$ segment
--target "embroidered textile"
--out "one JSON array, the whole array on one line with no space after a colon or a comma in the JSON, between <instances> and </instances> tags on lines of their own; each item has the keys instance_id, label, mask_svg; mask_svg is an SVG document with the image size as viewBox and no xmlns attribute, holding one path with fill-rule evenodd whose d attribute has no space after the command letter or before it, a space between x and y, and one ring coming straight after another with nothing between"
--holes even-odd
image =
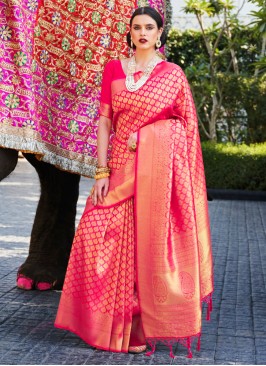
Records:
<instances>
[{"instance_id":1,"label":"embroidered textile","mask_svg":"<svg viewBox=\"0 0 266 366\"><path fill-rule=\"evenodd\" d=\"M35 153L45 161L69 171L89 176L93 175L96 162L96 138L99 113L98 113L102 72L104 66L108 60L129 55L126 37L130 17L137 4L136 0L51 0L0 0L0 146ZM150 0L152 5L157 3L162 9L163 0Z\"/></svg>"}]
</instances>

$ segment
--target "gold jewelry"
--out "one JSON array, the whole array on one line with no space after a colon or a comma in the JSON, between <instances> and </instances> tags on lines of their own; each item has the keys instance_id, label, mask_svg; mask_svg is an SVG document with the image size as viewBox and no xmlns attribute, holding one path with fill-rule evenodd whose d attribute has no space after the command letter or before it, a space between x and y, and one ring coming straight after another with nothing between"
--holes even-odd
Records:
<instances>
[{"instance_id":1,"label":"gold jewelry","mask_svg":"<svg viewBox=\"0 0 266 366\"><path fill-rule=\"evenodd\" d=\"M135 56L134 56L129 60L125 84L128 91L133 92L137 90L141 87L143 86L150 76L155 67L158 63L162 61L162 59L156 54L149 63L146 67L143 72L143 75L135 82L134 78L134 74L136 70L136 63Z\"/></svg>"},{"instance_id":2,"label":"gold jewelry","mask_svg":"<svg viewBox=\"0 0 266 366\"><path fill-rule=\"evenodd\" d=\"M132 151L136 151L137 144L136 143L132 143L130 147Z\"/></svg>"},{"instance_id":3,"label":"gold jewelry","mask_svg":"<svg viewBox=\"0 0 266 366\"><path fill-rule=\"evenodd\" d=\"M100 169L103 168L108 168L108 166L104 166L99 165L96 167Z\"/></svg>"},{"instance_id":4,"label":"gold jewelry","mask_svg":"<svg viewBox=\"0 0 266 366\"><path fill-rule=\"evenodd\" d=\"M111 170L109 167L97 167L96 170L96 175L103 173L107 173L110 174Z\"/></svg>"},{"instance_id":5,"label":"gold jewelry","mask_svg":"<svg viewBox=\"0 0 266 366\"><path fill-rule=\"evenodd\" d=\"M160 38L158 38L156 42L156 48L159 49L160 48L162 43L161 42Z\"/></svg>"},{"instance_id":6,"label":"gold jewelry","mask_svg":"<svg viewBox=\"0 0 266 366\"><path fill-rule=\"evenodd\" d=\"M110 172L110 168L106 167L107 168L96 168L96 172Z\"/></svg>"},{"instance_id":7,"label":"gold jewelry","mask_svg":"<svg viewBox=\"0 0 266 366\"><path fill-rule=\"evenodd\" d=\"M111 174L106 172L105 174L104 172L102 173L96 174L94 177L95 180L98 180L104 178L108 178L110 175Z\"/></svg>"},{"instance_id":8,"label":"gold jewelry","mask_svg":"<svg viewBox=\"0 0 266 366\"><path fill-rule=\"evenodd\" d=\"M132 57L134 54L134 47L133 49L134 45L132 40L130 37L130 44L129 53L129 57Z\"/></svg>"}]
</instances>

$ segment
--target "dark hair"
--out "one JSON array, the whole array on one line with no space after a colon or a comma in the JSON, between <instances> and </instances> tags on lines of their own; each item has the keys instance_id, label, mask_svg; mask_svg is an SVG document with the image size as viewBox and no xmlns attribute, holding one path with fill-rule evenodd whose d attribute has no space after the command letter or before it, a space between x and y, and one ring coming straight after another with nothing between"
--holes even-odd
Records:
<instances>
[{"instance_id":1,"label":"dark hair","mask_svg":"<svg viewBox=\"0 0 266 366\"><path fill-rule=\"evenodd\" d=\"M154 8L146 6L147 7L141 7L136 9L131 17L130 22L130 28L132 25L133 20L136 16L141 15L147 15L151 17L156 23L158 27L158 29L163 28L163 20L160 14ZM161 46L162 46L166 43L167 37L166 33L163 29L163 31L160 38L161 42ZM131 36L129 31L127 34L127 43L131 48ZM137 48L135 46L135 45L133 45L133 49Z\"/></svg>"}]
</instances>

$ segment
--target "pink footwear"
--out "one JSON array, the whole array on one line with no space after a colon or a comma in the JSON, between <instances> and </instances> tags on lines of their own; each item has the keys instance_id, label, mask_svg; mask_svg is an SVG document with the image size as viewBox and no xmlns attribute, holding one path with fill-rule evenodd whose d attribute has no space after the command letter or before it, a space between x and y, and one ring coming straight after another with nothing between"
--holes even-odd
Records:
<instances>
[{"instance_id":1,"label":"pink footwear","mask_svg":"<svg viewBox=\"0 0 266 366\"><path fill-rule=\"evenodd\" d=\"M34 286L34 281L31 279L21 274L18 274L17 279L17 287L21 289L28 290L32 290Z\"/></svg>"},{"instance_id":2,"label":"pink footwear","mask_svg":"<svg viewBox=\"0 0 266 366\"><path fill-rule=\"evenodd\" d=\"M39 282L37 283L36 283L35 287L37 288L35 289L42 291L51 290L53 286L53 284L46 282Z\"/></svg>"}]
</instances>

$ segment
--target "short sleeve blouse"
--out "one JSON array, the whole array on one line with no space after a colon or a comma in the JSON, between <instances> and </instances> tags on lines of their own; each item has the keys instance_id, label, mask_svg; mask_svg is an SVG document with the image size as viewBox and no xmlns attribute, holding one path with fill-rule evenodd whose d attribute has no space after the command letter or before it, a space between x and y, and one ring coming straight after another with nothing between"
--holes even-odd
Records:
<instances>
[{"instance_id":1,"label":"short sleeve blouse","mask_svg":"<svg viewBox=\"0 0 266 366\"><path fill-rule=\"evenodd\" d=\"M107 63L104 70L103 75L101 91L100 106L100 110L99 112L101 116L104 116L110 119L112 119L113 115L112 104L112 82L115 80L120 79L124 79L125 75L122 68L120 60L112 60Z\"/></svg>"}]
</instances>

